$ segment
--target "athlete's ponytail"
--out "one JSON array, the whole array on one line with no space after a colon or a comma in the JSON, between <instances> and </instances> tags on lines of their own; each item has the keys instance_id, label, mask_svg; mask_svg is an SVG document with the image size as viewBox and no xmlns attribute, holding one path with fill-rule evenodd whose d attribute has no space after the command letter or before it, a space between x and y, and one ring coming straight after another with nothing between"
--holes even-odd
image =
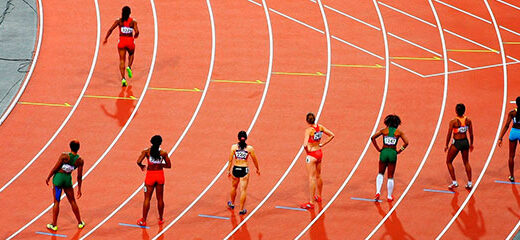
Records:
<instances>
[{"instance_id":1,"label":"athlete's ponytail","mask_svg":"<svg viewBox=\"0 0 520 240\"><path fill-rule=\"evenodd\" d=\"M315 113L310 112L306 115L306 119L307 123L312 124L316 123L315 122L315 118L316 118L314 114Z\"/></svg>"},{"instance_id":2,"label":"athlete's ponytail","mask_svg":"<svg viewBox=\"0 0 520 240\"><path fill-rule=\"evenodd\" d=\"M520 108L520 96L516 98L517 112L516 110L515 120L518 121L520 120L520 114L518 108Z\"/></svg>"},{"instance_id":3,"label":"athlete's ponytail","mask_svg":"<svg viewBox=\"0 0 520 240\"><path fill-rule=\"evenodd\" d=\"M152 137L150 141L152 144L151 148L150 149L150 156L154 158L155 159L159 159L160 157L160 152L159 148L162 143L162 138L160 135L156 135Z\"/></svg>"},{"instance_id":4,"label":"athlete's ponytail","mask_svg":"<svg viewBox=\"0 0 520 240\"><path fill-rule=\"evenodd\" d=\"M128 20L129 17L131 13L131 11L130 7L126 6L122 8L122 22L126 22L124 21Z\"/></svg>"},{"instance_id":5,"label":"athlete's ponytail","mask_svg":"<svg viewBox=\"0 0 520 240\"><path fill-rule=\"evenodd\" d=\"M247 133L244 131L240 131L238 134L238 138L239 142L238 143L239 149L245 149L247 146L246 139L247 141Z\"/></svg>"}]
</instances>

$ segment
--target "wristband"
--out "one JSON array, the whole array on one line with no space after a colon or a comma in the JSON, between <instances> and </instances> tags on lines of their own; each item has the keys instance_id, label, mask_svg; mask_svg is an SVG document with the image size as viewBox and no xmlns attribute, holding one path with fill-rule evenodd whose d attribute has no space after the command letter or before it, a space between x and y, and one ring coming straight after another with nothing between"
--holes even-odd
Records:
<instances>
[{"instance_id":1,"label":"wristband","mask_svg":"<svg viewBox=\"0 0 520 240\"><path fill-rule=\"evenodd\" d=\"M400 150L402 151L406 148L404 146L401 146Z\"/></svg>"}]
</instances>

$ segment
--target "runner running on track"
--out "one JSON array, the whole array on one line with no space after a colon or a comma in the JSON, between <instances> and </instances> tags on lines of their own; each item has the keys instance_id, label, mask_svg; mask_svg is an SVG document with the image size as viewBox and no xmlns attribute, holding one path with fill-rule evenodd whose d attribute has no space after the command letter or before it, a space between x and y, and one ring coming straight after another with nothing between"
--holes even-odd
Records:
<instances>
[{"instance_id":1,"label":"runner running on track","mask_svg":"<svg viewBox=\"0 0 520 240\"><path fill-rule=\"evenodd\" d=\"M240 189L241 193L240 198L240 209L239 214L243 215L247 213L247 211L244 207L246 199L247 194L247 190L249 179L249 170L247 161L250 156L255 166L257 175L260 175L260 172L254 148L246 143L247 137L247 133L244 131L240 131L238 134L238 138L239 142L237 144L233 144L231 148L231 152L229 158L228 169L228 177L232 178L232 185L230 193L230 199L232 200L227 203L229 209L234 209L235 205L234 206L236 195L236 190L240 182Z\"/></svg>"},{"instance_id":2,"label":"runner running on track","mask_svg":"<svg viewBox=\"0 0 520 240\"><path fill-rule=\"evenodd\" d=\"M388 193L387 200L390 202L394 200L393 194L394 184L394 175L397 159L397 155L401 153L409 144L409 141L401 130L397 129L401 123L399 116L391 114L385 117L384 123L387 127L380 130L371 137L372 142L377 151L380 152L379 170L376 179L376 192L375 199L379 200L384 179L384 174L387 167L388 171L387 189ZM377 138L382 135L383 137L383 148L381 149L376 141ZM397 143L400 138L404 143L397 151Z\"/></svg>"},{"instance_id":3,"label":"runner running on track","mask_svg":"<svg viewBox=\"0 0 520 240\"><path fill-rule=\"evenodd\" d=\"M77 197L80 198L82 194L81 191L84 160L78 155L80 144L78 140L72 140L69 144L71 152L67 153L62 153L55 165L50 172L46 180L46 184L49 185L49 181L53 176L52 184L53 182L53 197L54 201L53 210L53 219L51 224L47 224L47 228L54 231L58 231L57 220L59 212L59 207L62 191L65 192L67 198L72 208L74 214L78 223L78 228L82 229L86 225L81 219L79 209L75 200L71 174L73 170L78 169L77 179L78 189Z\"/></svg>"},{"instance_id":4,"label":"runner running on track","mask_svg":"<svg viewBox=\"0 0 520 240\"><path fill-rule=\"evenodd\" d=\"M461 103L456 105L456 111L457 117L450 121L444 151L447 152L447 158L446 163L453 183L448 186L449 189L454 189L458 186L452 162L460 150L467 175L468 181L466 186L467 190L472 188L472 178L471 167L469 163L469 151L473 151L473 134L472 121L468 117L464 116L465 110L465 105ZM453 141L451 147L449 144L451 136L453 132ZM467 132L469 132L470 137L468 143Z\"/></svg>"},{"instance_id":5,"label":"runner running on track","mask_svg":"<svg viewBox=\"0 0 520 240\"><path fill-rule=\"evenodd\" d=\"M509 156L508 163L510 174L508 178L510 182L514 182L514 160L517 144L520 139L520 113L517 109L520 108L520 96L516 98L516 103L517 107L509 112L508 117L504 126L501 132L500 137L498 142L498 146L501 147L502 143L502 139L509 127L512 119L513 123L510 133L509 140Z\"/></svg>"},{"instance_id":6,"label":"runner running on track","mask_svg":"<svg viewBox=\"0 0 520 240\"><path fill-rule=\"evenodd\" d=\"M151 139L152 146L142 151L141 154L137 160L137 164L144 172L146 167L146 174L144 190L144 201L143 205L142 218L137 221L137 224L141 226L146 226L147 217L150 206L150 201L155 188L156 190L156 194L159 217L159 225L164 223L163 217L164 207L163 195L165 179L164 176L163 168L171 168L171 162L167 152L160 149L160 145L162 144L162 137L159 135L154 135ZM147 167L141 162L146 158L147 160Z\"/></svg>"},{"instance_id":7,"label":"runner running on track","mask_svg":"<svg viewBox=\"0 0 520 240\"><path fill-rule=\"evenodd\" d=\"M306 159L306 166L309 179L309 202L301 204L300 207L306 209L310 209L314 208L314 203L322 201L322 194L323 182L321 176L321 165L323 154L321 148L330 142L334 137L333 133L322 125L315 123L315 117L314 113L308 113L306 116L306 121L309 126L305 129L305 133L303 147L307 154ZM321 142L324 133L328 137L322 144Z\"/></svg>"},{"instance_id":8,"label":"runner running on track","mask_svg":"<svg viewBox=\"0 0 520 240\"><path fill-rule=\"evenodd\" d=\"M120 66L119 66L122 79L122 87L127 86L127 82L125 78L125 69L126 51L129 54L128 59L128 66L126 69L129 78L132 78L132 72L131 68L133 63L135 49L134 38L138 38L139 34L138 26L136 21L130 18L131 8L125 5L122 10L122 18L115 20L115 21L108 31L104 40L102 44L106 44L108 38L116 27L119 27L119 35L120 37L118 45L118 49L120 60Z\"/></svg>"}]
</instances>

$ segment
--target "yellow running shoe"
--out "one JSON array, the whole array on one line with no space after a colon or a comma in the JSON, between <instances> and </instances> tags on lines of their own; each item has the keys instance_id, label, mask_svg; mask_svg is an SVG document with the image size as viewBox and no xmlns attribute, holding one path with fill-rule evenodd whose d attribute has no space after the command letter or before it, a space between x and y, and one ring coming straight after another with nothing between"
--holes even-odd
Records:
<instances>
[{"instance_id":1,"label":"yellow running shoe","mask_svg":"<svg viewBox=\"0 0 520 240\"><path fill-rule=\"evenodd\" d=\"M127 75L128 73L129 78L132 78L133 74L132 75L132 71L130 67L126 67Z\"/></svg>"},{"instance_id":2,"label":"yellow running shoe","mask_svg":"<svg viewBox=\"0 0 520 240\"><path fill-rule=\"evenodd\" d=\"M58 227L51 224L47 224L47 228L53 231L57 231L58 229Z\"/></svg>"},{"instance_id":3,"label":"yellow running shoe","mask_svg":"<svg viewBox=\"0 0 520 240\"><path fill-rule=\"evenodd\" d=\"M78 228L80 229L84 228L85 224L83 220L79 225L78 223Z\"/></svg>"},{"instance_id":4,"label":"yellow running shoe","mask_svg":"<svg viewBox=\"0 0 520 240\"><path fill-rule=\"evenodd\" d=\"M127 86L127 82L126 79L123 78L121 82L122 82L122 86L125 87Z\"/></svg>"}]
</instances>

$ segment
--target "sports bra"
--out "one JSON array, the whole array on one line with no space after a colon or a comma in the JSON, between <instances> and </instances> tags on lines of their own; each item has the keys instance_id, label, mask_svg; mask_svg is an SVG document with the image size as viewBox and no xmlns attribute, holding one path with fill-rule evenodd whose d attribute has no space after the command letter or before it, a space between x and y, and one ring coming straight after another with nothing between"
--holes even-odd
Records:
<instances>
[{"instance_id":1,"label":"sports bra","mask_svg":"<svg viewBox=\"0 0 520 240\"><path fill-rule=\"evenodd\" d=\"M468 126L466 126L466 118L465 116L462 118L457 117L456 119L460 121L461 122L461 126L459 127L454 127L453 129L453 133L464 133L468 130Z\"/></svg>"},{"instance_id":2,"label":"sports bra","mask_svg":"<svg viewBox=\"0 0 520 240\"><path fill-rule=\"evenodd\" d=\"M122 36L131 37L134 35L132 35L134 30L131 26L130 28L130 22L131 24L133 20L132 18L128 18L126 21L122 22L122 26L120 26L120 35Z\"/></svg>"},{"instance_id":3,"label":"sports bra","mask_svg":"<svg viewBox=\"0 0 520 240\"><path fill-rule=\"evenodd\" d=\"M249 154L249 152L247 150L243 149L239 149L235 150L235 155L234 153L235 159L243 160L246 160Z\"/></svg>"},{"instance_id":4,"label":"sports bra","mask_svg":"<svg viewBox=\"0 0 520 240\"><path fill-rule=\"evenodd\" d=\"M151 156L150 152L147 157L148 161L148 165L159 164L164 164L166 163L162 155L157 159L152 156ZM159 151L161 151L160 148Z\"/></svg>"},{"instance_id":5,"label":"sports bra","mask_svg":"<svg viewBox=\"0 0 520 240\"><path fill-rule=\"evenodd\" d=\"M63 171L70 174L71 172L77 168L75 165L76 160L79 158L79 155L76 155L72 153L68 153L69 158L69 162L67 163L62 163L61 168Z\"/></svg>"},{"instance_id":6,"label":"sports bra","mask_svg":"<svg viewBox=\"0 0 520 240\"><path fill-rule=\"evenodd\" d=\"M317 126L313 126L313 127L315 130L314 134L309 136L308 142L311 143L320 142L321 139L323 135L323 131L320 131L319 125L315 125Z\"/></svg>"},{"instance_id":7,"label":"sports bra","mask_svg":"<svg viewBox=\"0 0 520 240\"><path fill-rule=\"evenodd\" d=\"M388 127L389 132L387 136L383 136L383 141L385 145L391 146L395 146L397 143L397 137L396 139L395 134L396 128Z\"/></svg>"}]
</instances>

